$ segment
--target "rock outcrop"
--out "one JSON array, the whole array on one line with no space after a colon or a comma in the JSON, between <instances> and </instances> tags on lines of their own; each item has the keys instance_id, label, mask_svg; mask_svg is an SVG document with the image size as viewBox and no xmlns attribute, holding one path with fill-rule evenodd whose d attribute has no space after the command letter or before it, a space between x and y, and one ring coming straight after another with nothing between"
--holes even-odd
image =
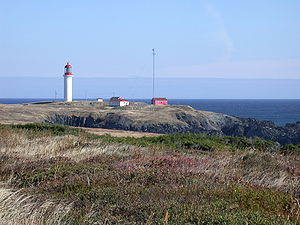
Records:
<instances>
[{"instance_id":1,"label":"rock outcrop","mask_svg":"<svg viewBox=\"0 0 300 225\"><path fill-rule=\"evenodd\" d=\"M255 119L245 119L223 114L196 110L189 106L176 106L172 105L166 106L154 106L137 104L129 107L115 108L109 107L104 103L79 101L70 103L60 102L56 102L45 104L32 104L0 105L0 123L42 123L44 122L49 123L62 124L80 127L115 129L146 132L161 133L200 133L216 135L241 136L250 137L260 137L269 140L276 141L282 144L300 144L300 122L284 125L286 126L276 126L272 121L259 121Z\"/></svg>"},{"instance_id":2,"label":"rock outcrop","mask_svg":"<svg viewBox=\"0 0 300 225\"><path fill-rule=\"evenodd\" d=\"M59 114L55 113L50 116L44 121L48 123L62 124L81 127L103 128L110 129L117 129L134 131L160 133L170 134L171 133L199 133L215 135L222 135L242 137L260 137L269 140L275 141L281 144L300 144L300 122L293 124L288 124L285 126L281 127L270 121L261 121L254 119L245 119L222 114L213 113L198 111L191 108L179 108L175 111L166 111L164 117L160 118L162 112L143 111L144 115L143 117L135 116L135 113L129 113L125 111L114 111L102 114L94 113L89 113L88 115L72 114Z\"/></svg>"}]
</instances>

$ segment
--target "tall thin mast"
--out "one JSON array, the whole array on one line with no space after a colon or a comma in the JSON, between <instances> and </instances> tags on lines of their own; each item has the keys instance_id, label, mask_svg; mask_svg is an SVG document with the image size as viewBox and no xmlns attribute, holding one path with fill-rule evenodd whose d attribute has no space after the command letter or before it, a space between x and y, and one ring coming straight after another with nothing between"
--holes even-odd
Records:
<instances>
[{"instance_id":1,"label":"tall thin mast","mask_svg":"<svg viewBox=\"0 0 300 225\"><path fill-rule=\"evenodd\" d=\"M152 93L153 91L152 95L153 93L153 98L155 98L155 58L156 52L155 54L155 50L153 47L152 51L153 59L153 69L152 67L153 71L153 88Z\"/></svg>"}]
</instances>

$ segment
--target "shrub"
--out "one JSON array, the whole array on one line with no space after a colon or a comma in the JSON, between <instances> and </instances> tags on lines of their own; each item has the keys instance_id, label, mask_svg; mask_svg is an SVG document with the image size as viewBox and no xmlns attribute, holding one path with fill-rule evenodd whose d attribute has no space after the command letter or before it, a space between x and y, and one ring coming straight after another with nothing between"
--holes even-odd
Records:
<instances>
[{"instance_id":1,"label":"shrub","mask_svg":"<svg viewBox=\"0 0 300 225\"><path fill-rule=\"evenodd\" d=\"M30 124L22 124L6 125L0 124L0 129L4 129L2 130L8 129L12 129L16 131L19 130L21 130L33 133L33 134L46 133L56 136L67 135L77 135L80 133L84 132L83 130L64 125L50 124L32 123L28 123Z\"/></svg>"},{"instance_id":2,"label":"shrub","mask_svg":"<svg viewBox=\"0 0 300 225\"><path fill-rule=\"evenodd\" d=\"M281 153L285 155L300 155L300 145L287 144L283 146L282 146L280 150L280 154Z\"/></svg>"},{"instance_id":3,"label":"shrub","mask_svg":"<svg viewBox=\"0 0 300 225\"><path fill-rule=\"evenodd\" d=\"M239 150L243 150L251 148L263 151L274 151L278 147L275 142L265 140L260 138L250 139L242 137L221 137L199 134L169 134L156 137L144 137L140 138L126 137L112 137L107 135L103 136L90 135L89 137L92 139L100 139L105 142L117 142L127 144L135 145L143 147L152 146L157 146L165 148L176 149L187 149L207 151L224 150L234 151Z\"/></svg>"},{"instance_id":4,"label":"shrub","mask_svg":"<svg viewBox=\"0 0 300 225\"><path fill-rule=\"evenodd\" d=\"M77 135L80 131L79 129L70 127L70 126L61 125L51 124L42 124L32 123L34 124L17 125L13 125L13 127L23 129L37 131L35 132L44 131L49 131L54 135L67 135L65 134Z\"/></svg>"}]
</instances>

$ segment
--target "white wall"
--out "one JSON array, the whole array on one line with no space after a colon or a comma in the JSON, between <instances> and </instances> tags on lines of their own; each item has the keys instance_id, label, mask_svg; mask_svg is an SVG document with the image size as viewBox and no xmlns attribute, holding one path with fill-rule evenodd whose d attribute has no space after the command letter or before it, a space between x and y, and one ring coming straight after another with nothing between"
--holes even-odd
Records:
<instances>
[{"instance_id":1,"label":"white wall","mask_svg":"<svg viewBox=\"0 0 300 225\"><path fill-rule=\"evenodd\" d=\"M125 101L124 101L120 102L120 104L121 108L122 106L126 106L129 105L129 102Z\"/></svg>"},{"instance_id":2,"label":"white wall","mask_svg":"<svg viewBox=\"0 0 300 225\"><path fill-rule=\"evenodd\" d=\"M64 76L64 101L69 102L71 102L73 97L72 94L73 93L72 90L72 76Z\"/></svg>"},{"instance_id":3,"label":"white wall","mask_svg":"<svg viewBox=\"0 0 300 225\"><path fill-rule=\"evenodd\" d=\"M120 101L122 102L116 101L111 101L113 102L109 102L109 106L120 106L121 107L129 105L129 102L125 101Z\"/></svg>"}]
</instances>

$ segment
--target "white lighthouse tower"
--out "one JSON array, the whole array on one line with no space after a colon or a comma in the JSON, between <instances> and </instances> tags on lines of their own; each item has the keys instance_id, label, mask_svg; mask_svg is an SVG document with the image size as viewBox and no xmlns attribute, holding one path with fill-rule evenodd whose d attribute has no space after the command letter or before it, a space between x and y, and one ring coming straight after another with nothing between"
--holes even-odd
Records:
<instances>
[{"instance_id":1,"label":"white lighthouse tower","mask_svg":"<svg viewBox=\"0 0 300 225\"><path fill-rule=\"evenodd\" d=\"M65 65L64 82L64 101L68 102L72 102L72 82L73 76L72 71L72 67L68 62L66 66Z\"/></svg>"}]
</instances>

